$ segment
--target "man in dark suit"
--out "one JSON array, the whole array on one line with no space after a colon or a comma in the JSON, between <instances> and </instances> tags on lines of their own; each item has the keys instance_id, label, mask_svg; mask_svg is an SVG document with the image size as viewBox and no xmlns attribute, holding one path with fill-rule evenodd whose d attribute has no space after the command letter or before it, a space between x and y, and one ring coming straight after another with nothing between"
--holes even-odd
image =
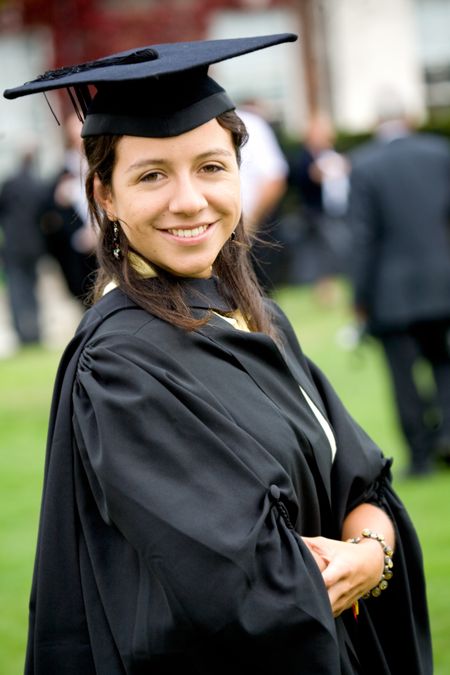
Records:
<instances>
[{"instance_id":1,"label":"man in dark suit","mask_svg":"<svg viewBox=\"0 0 450 675\"><path fill-rule=\"evenodd\" d=\"M31 148L24 151L18 171L6 179L0 190L0 213L1 255L5 273L9 305L14 326L19 342L23 345L37 343L41 340L39 321L39 311L37 293L37 284L38 280L37 265L44 252L44 245L38 222L38 215L42 191L42 185L34 170L35 151Z\"/></svg>"},{"instance_id":2,"label":"man in dark suit","mask_svg":"<svg viewBox=\"0 0 450 675\"><path fill-rule=\"evenodd\" d=\"M450 151L446 140L431 135L412 133L400 114L386 115L379 125L376 139L355 152L352 162L350 202L350 220L354 242L352 271L355 308L360 321L364 321L367 331L381 340L391 373L401 425L410 449L409 474L424 475L432 469L436 453L447 462L450 458ZM432 403L417 384L417 364L421 358L430 364L434 378L435 390Z\"/></svg>"},{"instance_id":3,"label":"man in dark suit","mask_svg":"<svg viewBox=\"0 0 450 675\"><path fill-rule=\"evenodd\" d=\"M64 131L66 145L63 165L57 175L46 184L40 215L40 226L43 233L47 251L58 263L70 293L80 301L84 301L91 290L96 268L96 260L94 254L96 235L89 222L87 204L84 192L84 163L82 151L81 123L76 114L74 113L65 120Z\"/></svg>"}]
</instances>

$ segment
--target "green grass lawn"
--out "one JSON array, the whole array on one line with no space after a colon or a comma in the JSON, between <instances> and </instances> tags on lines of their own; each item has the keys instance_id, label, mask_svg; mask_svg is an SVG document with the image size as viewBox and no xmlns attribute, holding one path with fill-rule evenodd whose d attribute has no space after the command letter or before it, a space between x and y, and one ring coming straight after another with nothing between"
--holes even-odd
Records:
<instances>
[{"instance_id":1,"label":"green grass lawn","mask_svg":"<svg viewBox=\"0 0 450 675\"><path fill-rule=\"evenodd\" d=\"M0 675L19 675L22 671L25 646L28 596L33 564L44 457L46 431L52 386L60 354L42 349L30 349L0 362L0 573ZM338 302L332 307L319 306L309 290L288 288L279 290L278 300L293 322L306 353L322 367L355 418L381 446L387 455L394 457L394 479L406 462L406 451L397 427L389 384L382 357L376 344L369 341L353 351L343 349L337 342L342 330L350 322L344 288ZM416 525L424 550L435 653L436 675L447 675L450 671L450 582L450 524L448 516L448 488L450 481L450 470L422 480L396 481L396 487L405 502Z\"/></svg>"},{"instance_id":2,"label":"green grass lawn","mask_svg":"<svg viewBox=\"0 0 450 675\"><path fill-rule=\"evenodd\" d=\"M27 604L34 554L43 468L46 430L52 385L59 354L35 348L24 351L10 359L0 361L0 533L1 537L0 560L0 674L5 675L19 675L22 671L27 615Z\"/></svg>"}]
</instances>

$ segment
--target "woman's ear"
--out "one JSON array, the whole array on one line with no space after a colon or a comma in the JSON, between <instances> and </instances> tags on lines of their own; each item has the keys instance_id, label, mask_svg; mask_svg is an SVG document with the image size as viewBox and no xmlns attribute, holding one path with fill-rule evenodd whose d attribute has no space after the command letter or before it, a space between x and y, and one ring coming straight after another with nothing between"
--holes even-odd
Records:
<instances>
[{"instance_id":1,"label":"woman's ear","mask_svg":"<svg viewBox=\"0 0 450 675\"><path fill-rule=\"evenodd\" d=\"M105 212L109 220L112 221L117 220L113 214L113 205L111 195L111 190L104 185L99 178L98 173L94 177L93 192L95 201Z\"/></svg>"}]
</instances>

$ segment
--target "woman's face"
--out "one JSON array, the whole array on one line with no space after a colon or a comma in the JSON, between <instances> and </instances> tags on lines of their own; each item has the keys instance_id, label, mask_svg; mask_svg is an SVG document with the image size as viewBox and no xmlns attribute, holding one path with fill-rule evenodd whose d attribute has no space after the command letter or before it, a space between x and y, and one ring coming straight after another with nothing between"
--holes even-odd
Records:
<instances>
[{"instance_id":1,"label":"woman's face","mask_svg":"<svg viewBox=\"0 0 450 675\"><path fill-rule=\"evenodd\" d=\"M120 139L116 147L116 160L113 172L111 189L103 188L97 177L95 184L95 195L110 219L118 220L132 247L150 261L177 276L206 277L211 276L211 268L218 254L238 223L241 212L239 171L231 134L214 119L199 127L176 137L158 139L125 136Z\"/></svg>"}]
</instances>

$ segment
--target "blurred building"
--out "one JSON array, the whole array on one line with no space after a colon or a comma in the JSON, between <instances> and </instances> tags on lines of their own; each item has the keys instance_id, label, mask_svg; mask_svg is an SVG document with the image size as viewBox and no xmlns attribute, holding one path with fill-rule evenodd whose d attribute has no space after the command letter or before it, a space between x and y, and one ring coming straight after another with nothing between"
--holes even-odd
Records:
<instances>
[{"instance_id":1,"label":"blurred building","mask_svg":"<svg viewBox=\"0 0 450 675\"><path fill-rule=\"evenodd\" d=\"M231 61L216 65L214 73L239 103L242 98L264 99L269 115L291 133L301 134L311 111L319 108L328 113L338 128L358 132L372 127L377 97L391 90L401 97L410 112L422 119L429 109L450 109L450 0L0 0L0 62L4 65L1 76L2 89L32 79L44 70L92 59L114 52L153 43L290 31L300 33L300 42L244 57L248 63ZM11 170L16 154L14 150L25 128L44 140L43 168L57 163L60 150L57 127L43 96L11 102L0 100L0 178ZM56 94L49 96L56 115L65 116L67 100ZM54 136L55 143L48 142Z\"/></svg>"}]
</instances>

